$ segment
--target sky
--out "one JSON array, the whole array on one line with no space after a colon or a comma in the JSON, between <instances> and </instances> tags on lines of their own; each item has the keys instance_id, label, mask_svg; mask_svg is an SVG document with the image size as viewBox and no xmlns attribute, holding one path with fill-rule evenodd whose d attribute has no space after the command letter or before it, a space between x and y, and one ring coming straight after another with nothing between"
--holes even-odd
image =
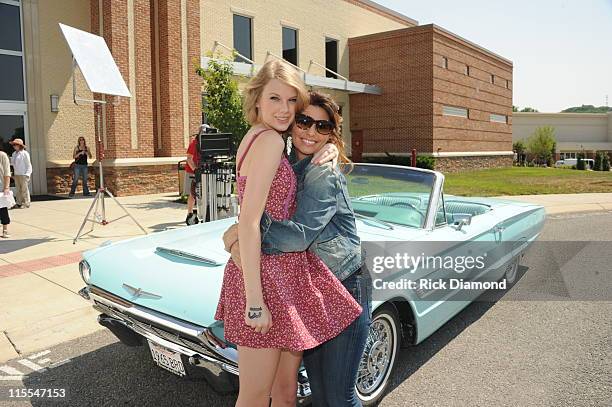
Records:
<instances>
[{"instance_id":1,"label":"sky","mask_svg":"<svg viewBox=\"0 0 612 407\"><path fill-rule=\"evenodd\" d=\"M612 0L516 0L512 1L492 0L374 0L378 3L418 21L420 25L434 23L513 62L513 104L522 108L529 106L543 112L558 112L568 107L584 105L604 106L608 94L608 105L612 107Z\"/></svg>"}]
</instances>

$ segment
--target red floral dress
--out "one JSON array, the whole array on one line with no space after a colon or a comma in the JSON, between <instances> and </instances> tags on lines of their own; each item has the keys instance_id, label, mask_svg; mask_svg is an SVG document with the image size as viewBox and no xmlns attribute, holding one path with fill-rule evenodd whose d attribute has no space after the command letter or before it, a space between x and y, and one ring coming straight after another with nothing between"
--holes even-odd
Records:
<instances>
[{"instance_id":1,"label":"red floral dress","mask_svg":"<svg viewBox=\"0 0 612 407\"><path fill-rule=\"evenodd\" d=\"M215 318L224 322L225 338L234 344L253 348L274 348L295 351L310 349L335 337L362 313L362 308L321 260L311 252L294 252L275 255L261 254L261 278L264 300L272 315L272 327L267 334L257 333L243 321L246 304L243 275L241 271L231 259L226 265L220 297ZM297 180L292 168L284 155L270 187L265 210L275 220L289 219L295 210ZM247 177L237 176L239 196L241 201L247 182ZM238 170L251 145L261 132L254 136L238 165Z\"/></svg>"}]
</instances>

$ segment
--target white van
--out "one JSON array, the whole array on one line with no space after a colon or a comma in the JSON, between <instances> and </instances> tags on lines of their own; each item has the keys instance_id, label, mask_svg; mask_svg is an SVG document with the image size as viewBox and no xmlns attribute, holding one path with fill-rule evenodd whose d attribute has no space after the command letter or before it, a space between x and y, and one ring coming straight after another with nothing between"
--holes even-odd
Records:
<instances>
[{"instance_id":1,"label":"white van","mask_svg":"<svg viewBox=\"0 0 612 407\"><path fill-rule=\"evenodd\" d=\"M569 159L559 160L555 162L555 167L566 166L573 166L577 165L577 159L575 158L567 158ZM593 169L594 165L594 159L582 159L585 163L585 168L589 169Z\"/></svg>"}]
</instances>

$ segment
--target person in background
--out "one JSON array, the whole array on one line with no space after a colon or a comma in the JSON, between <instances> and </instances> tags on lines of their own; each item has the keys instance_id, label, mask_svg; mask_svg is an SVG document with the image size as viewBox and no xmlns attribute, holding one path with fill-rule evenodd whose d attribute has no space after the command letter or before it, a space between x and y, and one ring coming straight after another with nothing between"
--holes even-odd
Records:
<instances>
[{"instance_id":1,"label":"person in background","mask_svg":"<svg viewBox=\"0 0 612 407\"><path fill-rule=\"evenodd\" d=\"M83 189L83 196L91 196L88 187L88 164L87 159L92 158L92 154L87 145L84 137L79 137L78 142L73 151L73 157L75 161L73 178L71 188L69 195L70 198L74 197L79 177L82 177Z\"/></svg>"},{"instance_id":2,"label":"person in background","mask_svg":"<svg viewBox=\"0 0 612 407\"><path fill-rule=\"evenodd\" d=\"M187 152L187 163L185 167L186 177L186 181L185 188L189 188L189 195L187 203L187 211L186 224L189 225L200 223L196 213L193 212L195 201L195 190L196 186L195 175L195 169L197 169L199 165L199 152L197 146L197 134L191 140Z\"/></svg>"},{"instance_id":3,"label":"person in background","mask_svg":"<svg viewBox=\"0 0 612 407\"><path fill-rule=\"evenodd\" d=\"M17 138L10 142L15 150L11 157L11 163L14 169L14 176L16 190L16 194L15 198L16 202L15 208L30 207L30 195L28 185L32 171L30 156L26 149L23 139Z\"/></svg>"},{"instance_id":4,"label":"person in background","mask_svg":"<svg viewBox=\"0 0 612 407\"><path fill-rule=\"evenodd\" d=\"M2 189L2 194L7 197L10 193L10 161L8 155L4 151L0 150L0 186ZM3 238L9 238L8 228L8 224L10 224L10 219L8 209L7 207L0 207L0 222L2 225L2 233L0 236Z\"/></svg>"}]
</instances>

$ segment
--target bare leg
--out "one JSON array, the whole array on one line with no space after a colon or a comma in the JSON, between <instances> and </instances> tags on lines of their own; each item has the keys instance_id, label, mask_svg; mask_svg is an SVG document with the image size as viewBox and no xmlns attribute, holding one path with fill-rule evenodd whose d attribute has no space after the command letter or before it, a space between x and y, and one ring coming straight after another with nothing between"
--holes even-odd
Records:
<instances>
[{"instance_id":1,"label":"bare leg","mask_svg":"<svg viewBox=\"0 0 612 407\"><path fill-rule=\"evenodd\" d=\"M187 201L187 210L188 214L192 213L195 202L195 199L193 195L191 194L190 194Z\"/></svg>"},{"instance_id":2,"label":"bare leg","mask_svg":"<svg viewBox=\"0 0 612 407\"><path fill-rule=\"evenodd\" d=\"M281 354L281 349L260 349L238 346L239 358L239 383L240 385L238 399L236 403L236 407L269 407L271 390L279 363Z\"/></svg>"},{"instance_id":3,"label":"bare leg","mask_svg":"<svg viewBox=\"0 0 612 407\"><path fill-rule=\"evenodd\" d=\"M296 405L297 397L297 374L302 358L302 352L282 351L279 364L274 381L271 394L272 394L272 407L293 407Z\"/></svg>"}]
</instances>

